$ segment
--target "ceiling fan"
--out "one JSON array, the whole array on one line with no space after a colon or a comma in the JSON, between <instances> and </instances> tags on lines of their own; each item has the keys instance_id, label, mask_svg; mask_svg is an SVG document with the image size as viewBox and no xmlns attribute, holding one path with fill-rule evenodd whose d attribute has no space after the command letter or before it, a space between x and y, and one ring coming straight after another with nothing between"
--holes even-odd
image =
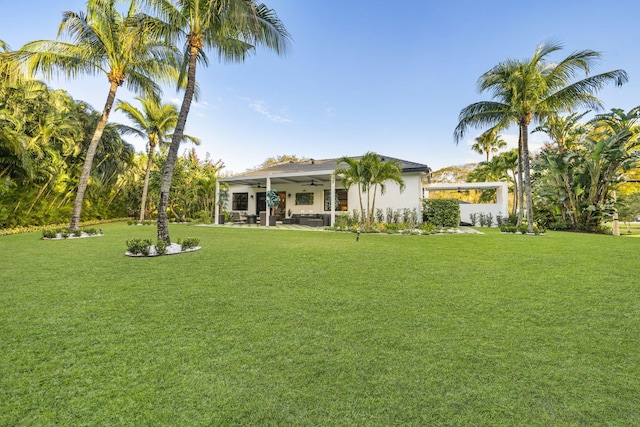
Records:
<instances>
[{"instance_id":1,"label":"ceiling fan","mask_svg":"<svg viewBox=\"0 0 640 427\"><path fill-rule=\"evenodd\" d=\"M307 184L301 184L304 186L323 186L323 184L321 183L317 183L313 180L311 180L311 182Z\"/></svg>"}]
</instances>

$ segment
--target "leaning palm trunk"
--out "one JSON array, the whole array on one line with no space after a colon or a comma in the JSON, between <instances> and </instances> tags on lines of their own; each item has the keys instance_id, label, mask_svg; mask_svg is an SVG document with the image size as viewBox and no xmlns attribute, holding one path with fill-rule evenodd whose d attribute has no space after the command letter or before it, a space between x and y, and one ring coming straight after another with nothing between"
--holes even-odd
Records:
<instances>
[{"instance_id":1,"label":"leaning palm trunk","mask_svg":"<svg viewBox=\"0 0 640 427\"><path fill-rule=\"evenodd\" d=\"M119 83L115 80L111 82L109 93L101 116L87 151L80 178L70 225L70 230L77 230L79 226L84 197L86 191L94 157L100 140L108 120L109 115L113 104Z\"/></svg>"},{"instance_id":2,"label":"leaning palm trunk","mask_svg":"<svg viewBox=\"0 0 640 427\"><path fill-rule=\"evenodd\" d=\"M149 151L147 164L146 169L142 195L141 207L140 214L139 223L143 223L145 218L146 201L147 197L149 181L150 177L150 170L152 165L152 161L155 145L150 139L149 144Z\"/></svg>"},{"instance_id":3,"label":"leaning palm trunk","mask_svg":"<svg viewBox=\"0 0 640 427\"><path fill-rule=\"evenodd\" d=\"M172 138L162 176L160 194L158 206L157 235L158 240L163 240L170 244L171 242L168 227L168 214L167 214L169 195L174 169L178 154L179 147L182 140L190 107L195 92L196 70L197 58L202 45L192 45L190 42L189 51L189 59L187 77L187 83L176 126Z\"/></svg>"}]
</instances>

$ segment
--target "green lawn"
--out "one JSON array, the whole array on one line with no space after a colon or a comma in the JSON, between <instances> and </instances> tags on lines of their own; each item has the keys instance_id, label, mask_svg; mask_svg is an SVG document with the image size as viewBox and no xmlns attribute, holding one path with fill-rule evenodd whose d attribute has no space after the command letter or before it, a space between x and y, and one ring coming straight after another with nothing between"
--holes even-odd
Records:
<instances>
[{"instance_id":1,"label":"green lawn","mask_svg":"<svg viewBox=\"0 0 640 427\"><path fill-rule=\"evenodd\" d=\"M106 236L63 241L41 241L36 233L0 237L0 425L127 425L138 426L285 425L487 425L600 425L625 426L640 425L640 238L548 232L546 236L503 235L499 233L425 236L363 235L357 243L354 234L343 233L171 226L172 237L200 237L203 249L193 253L144 259L125 257L125 240L135 237L155 238L155 228L116 224L103 225Z\"/></svg>"}]
</instances>

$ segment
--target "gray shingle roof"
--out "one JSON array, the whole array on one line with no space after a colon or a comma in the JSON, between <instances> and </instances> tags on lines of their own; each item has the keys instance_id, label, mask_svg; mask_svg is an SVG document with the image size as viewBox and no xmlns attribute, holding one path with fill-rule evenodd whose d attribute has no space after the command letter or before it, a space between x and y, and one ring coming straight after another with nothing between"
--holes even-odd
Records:
<instances>
[{"instance_id":1,"label":"gray shingle roof","mask_svg":"<svg viewBox=\"0 0 640 427\"><path fill-rule=\"evenodd\" d=\"M346 163L337 164L338 157L331 159L324 159L320 160L312 159L301 162L289 162L250 171L239 174L233 176L233 178L240 177L245 177L286 174L291 173L301 173L306 172L312 174L315 172L333 171L339 167L347 167ZM390 160L394 160L398 162L404 172L429 172L430 168L427 165L380 155L382 161ZM359 160L362 156L350 157L355 160Z\"/></svg>"}]
</instances>

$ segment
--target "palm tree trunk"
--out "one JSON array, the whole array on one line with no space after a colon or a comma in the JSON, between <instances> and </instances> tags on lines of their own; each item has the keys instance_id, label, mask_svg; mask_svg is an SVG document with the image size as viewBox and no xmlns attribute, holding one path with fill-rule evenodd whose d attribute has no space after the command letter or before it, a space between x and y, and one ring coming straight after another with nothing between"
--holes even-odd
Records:
<instances>
[{"instance_id":1,"label":"palm tree trunk","mask_svg":"<svg viewBox=\"0 0 640 427\"><path fill-rule=\"evenodd\" d=\"M518 164L517 168L518 173L517 180L517 196L518 214L516 226L522 225L524 204L523 167L523 133L522 128L523 127L519 126L518 153Z\"/></svg>"},{"instance_id":2,"label":"palm tree trunk","mask_svg":"<svg viewBox=\"0 0 640 427\"><path fill-rule=\"evenodd\" d=\"M155 146L150 139L149 144L149 148L148 159L146 169L142 195L139 223L142 224L144 221L145 215L145 211L147 195L150 176L150 170L152 163L152 158Z\"/></svg>"},{"instance_id":3,"label":"palm tree trunk","mask_svg":"<svg viewBox=\"0 0 640 427\"><path fill-rule=\"evenodd\" d=\"M374 189L371 210L371 216L370 221L373 223L374 218L373 218L375 215L375 206L376 196L378 185L379 184L375 184L374 187Z\"/></svg>"},{"instance_id":4,"label":"palm tree trunk","mask_svg":"<svg viewBox=\"0 0 640 427\"><path fill-rule=\"evenodd\" d=\"M367 191L367 203L366 222L367 229L368 231L371 227L371 222L370 193L371 187L369 184Z\"/></svg>"},{"instance_id":5,"label":"palm tree trunk","mask_svg":"<svg viewBox=\"0 0 640 427\"><path fill-rule=\"evenodd\" d=\"M361 214L363 225L365 225L365 217L366 213L364 210L363 204L362 197L363 186L360 184L358 184L359 192L359 199Z\"/></svg>"},{"instance_id":6,"label":"palm tree trunk","mask_svg":"<svg viewBox=\"0 0 640 427\"><path fill-rule=\"evenodd\" d=\"M102 114L95 131L87 151L80 178L70 225L70 230L77 230L79 227L80 219L84 196L88 184L88 180L90 175L93 161L97 148L99 142L101 138L109 116L115 97L118 86L118 82L111 82L109 92Z\"/></svg>"},{"instance_id":7,"label":"palm tree trunk","mask_svg":"<svg viewBox=\"0 0 640 427\"><path fill-rule=\"evenodd\" d=\"M530 167L528 144L528 126L527 119L524 119L521 124L522 131L522 150L523 154L522 159L523 166L526 206L527 222L528 232L533 233L533 217L532 194L531 190Z\"/></svg>"},{"instance_id":8,"label":"palm tree trunk","mask_svg":"<svg viewBox=\"0 0 640 427\"><path fill-rule=\"evenodd\" d=\"M182 141L187 118L194 93L195 87L197 57L200 49L196 46L190 44L189 51L189 59L186 88L177 122L172 138L165 165L163 170L158 208L157 233L158 240L165 240L167 244L171 244L168 226L168 219L167 212L169 195L172 178L180 144Z\"/></svg>"}]
</instances>

